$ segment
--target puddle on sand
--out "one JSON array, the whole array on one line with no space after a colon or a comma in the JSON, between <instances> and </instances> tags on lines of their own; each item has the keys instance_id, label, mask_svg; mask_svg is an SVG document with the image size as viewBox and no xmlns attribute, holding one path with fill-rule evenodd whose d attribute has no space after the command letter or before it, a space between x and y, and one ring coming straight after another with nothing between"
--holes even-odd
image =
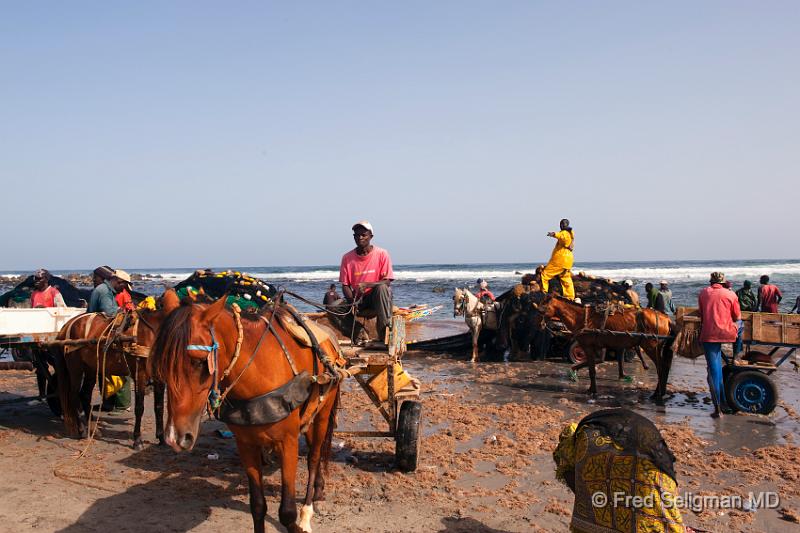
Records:
<instances>
[{"instance_id":1,"label":"puddle on sand","mask_svg":"<svg viewBox=\"0 0 800 533\"><path fill-rule=\"evenodd\" d=\"M679 391L668 396L664 406L658 406L648 398L655 386L656 374L650 361L650 370L644 370L638 362L625 364L625 372L633 377L631 384L618 380L616 363L608 363L598 367L598 395L591 399L586 393L589 382L586 370L579 372L579 382L571 382L567 377L568 364L555 360L502 363L479 363L475 365L447 356L416 355L404 361L411 374L422 379L423 389L427 394L466 392L466 399L497 403L513 402L546 405L564 410L570 416L573 408L628 407L661 424L686 424L700 437L708 441L711 448L728 451L735 454L742 453L741 447L753 449L765 446L793 443L793 435L800 432L800 421L795 411L800 411L800 376L787 364L771 376L778 386L781 403L788 406L789 412L779 405L770 416L738 414L724 417L720 420L712 419L704 361L694 362L679 358L674 359L669 381L671 389ZM482 446L489 432L456 445L459 453ZM435 386L425 385L436 380L441 382ZM561 405L564 399L575 404Z\"/></svg>"},{"instance_id":2,"label":"puddle on sand","mask_svg":"<svg viewBox=\"0 0 800 533\"><path fill-rule=\"evenodd\" d=\"M455 484L458 488L467 489L478 487L488 490L500 490L508 484L511 478L508 476L496 472L487 474L477 474L468 472L464 474L456 480Z\"/></svg>"}]
</instances>

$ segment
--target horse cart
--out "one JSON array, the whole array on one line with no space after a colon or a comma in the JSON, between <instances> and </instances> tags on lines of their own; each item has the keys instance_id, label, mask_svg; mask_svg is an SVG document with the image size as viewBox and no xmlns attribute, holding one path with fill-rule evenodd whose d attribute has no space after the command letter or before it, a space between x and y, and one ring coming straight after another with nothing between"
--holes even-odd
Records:
<instances>
[{"instance_id":1,"label":"horse cart","mask_svg":"<svg viewBox=\"0 0 800 533\"><path fill-rule=\"evenodd\" d=\"M735 357L724 354L723 376L726 398L730 407L743 412L762 414L769 414L775 409L779 396L777 386L770 376L800 348L800 315L790 314L742 312L743 329L742 336L744 355ZM678 324L681 328L681 334L689 338L696 338L699 334L701 322L698 309L694 308L679 308L676 315ZM781 350L785 350L776 362L772 358ZM700 351L696 349L696 356Z\"/></svg>"},{"instance_id":2,"label":"horse cart","mask_svg":"<svg viewBox=\"0 0 800 533\"><path fill-rule=\"evenodd\" d=\"M382 416L388 428L383 430L351 430L335 431L339 435L357 437L374 437L393 438L395 442L395 461L398 468L405 472L415 471L418 465L421 437L420 425L422 406L420 399L420 384L418 380L409 376L402 368L402 357L406 350L406 322L403 316L394 316L386 347L356 347L346 340L339 342L346 360L346 371L356 382Z\"/></svg>"},{"instance_id":3,"label":"horse cart","mask_svg":"<svg viewBox=\"0 0 800 533\"><path fill-rule=\"evenodd\" d=\"M0 308L0 356L6 359L0 363L0 370L35 370L40 398L45 398L53 414L61 415L61 409L57 393L56 374L50 370L54 363L47 347L54 342L60 328L72 318L85 312L84 308L62 307L46 308Z\"/></svg>"}]
</instances>

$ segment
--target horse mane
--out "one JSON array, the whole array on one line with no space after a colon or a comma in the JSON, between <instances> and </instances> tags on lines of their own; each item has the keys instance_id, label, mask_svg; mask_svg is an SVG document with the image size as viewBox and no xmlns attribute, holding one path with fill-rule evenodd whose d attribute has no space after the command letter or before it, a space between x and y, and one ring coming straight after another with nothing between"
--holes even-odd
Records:
<instances>
[{"instance_id":1,"label":"horse mane","mask_svg":"<svg viewBox=\"0 0 800 533\"><path fill-rule=\"evenodd\" d=\"M191 320L193 305L188 302L182 302L180 306L167 316L161 326L157 335L148 360L153 378L177 390L179 384L176 377L182 373L186 360L183 356L191 337Z\"/></svg>"}]
</instances>

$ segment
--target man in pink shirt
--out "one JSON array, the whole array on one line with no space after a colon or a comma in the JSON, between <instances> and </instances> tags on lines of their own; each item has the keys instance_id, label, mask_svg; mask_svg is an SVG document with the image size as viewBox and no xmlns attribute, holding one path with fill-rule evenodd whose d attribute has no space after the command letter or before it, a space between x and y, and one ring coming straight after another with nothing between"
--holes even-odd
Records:
<instances>
[{"instance_id":1,"label":"man in pink shirt","mask_svg":"<svg viewBox=\"0 0 800 533\"><path fill-rule=\"evenodd\" d=\"M761 312L774 313L779 313L778 305L782 299L782 293L778 287L769 283L769 276L763 274L760 279L760 286L758 292L758 308Z\"/></svg>"},{"instance_id":2,"label":"man in pink shirt","mask_svg":"<svg viewBox=\"0 0 800 533\"><path fill-rule=\"evenodd\" d=\"M722 343L736 343L738 333L741 326L741 314L738 299L733 292L723 287L725 281L724 274L720 272L713 272L710 278L710 286L702 290L698 298L699 309L702 322L700 341L703 345L708 366L708 380L711 396L715 407L711 417L720 417L723 412L727 410L723 385L722 366Z\"/></svg>"},{"instance_id":3,"label":"man in pink shirt","mask_svg":"<svg viewBox=\"0 0 800 533\"><path fill-rule=\"evenodd\" d=\"M342 284L342 288L345 299L349 302L358 302L358 312L369 310L375 313L377 317L378 340L383 341L387 327L390 327L393 306L390 284L394 277L391 259L387 251L372 244L373 232L372 224L363 219L352 226L354 240L357 247L343 255L341 262L339 280Z\"/></svg>"}]
</instances>

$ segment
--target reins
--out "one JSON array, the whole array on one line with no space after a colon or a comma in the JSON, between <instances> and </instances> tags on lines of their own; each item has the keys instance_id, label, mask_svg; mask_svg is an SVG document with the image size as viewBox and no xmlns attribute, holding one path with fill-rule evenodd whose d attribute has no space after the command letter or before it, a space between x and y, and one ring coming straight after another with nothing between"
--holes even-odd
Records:
<instances>
[{"instance_id":1,"label":"reins","mask_svg":"<svg viewBox=\"0 0 800 533\"><path fill-rule=\"evenodd\" d=\"M273 323L279 308L282 294L287 291L282 290L276 299L268 320L263 316L259 317L266 325L247 362L242 369L224 390L220 391L220 384L228 377L239 359L244 336L244 332L241 320L241 309L234 303L231 308L238 335L233 356L220 377L219 360L219 349L221 345L216 338L213 323L209 327L211 338L211 345L190 344L185 347L186 351L202 351L208 353L208 359L209 370L212 375L212 384L208 399L208 408L209 414L217 412L225 399L238 383L254 360L268 334L272 333L281 348L294 377L298 375L296 364L288 349L274 327ZM321 385L328 383L334 383L343 377L320 347L318 341L299 315L289 307L285 310L305 329L310 338L313 357L313 369L312 382ZM321 362L325 370L325 374L318 376L318 362Z\"/></svg>"}]
</instances>

